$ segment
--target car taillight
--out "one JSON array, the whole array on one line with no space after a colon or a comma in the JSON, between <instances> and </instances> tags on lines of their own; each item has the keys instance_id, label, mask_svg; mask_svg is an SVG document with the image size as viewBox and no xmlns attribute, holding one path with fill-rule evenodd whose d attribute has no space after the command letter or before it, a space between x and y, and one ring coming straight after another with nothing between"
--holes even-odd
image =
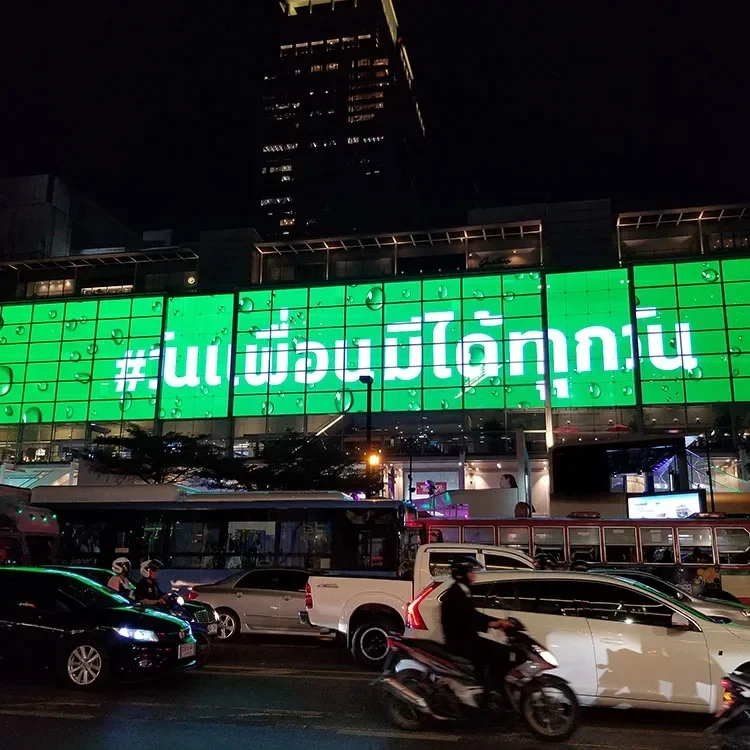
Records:
<instances>
[{"instance_id":1,"label":"car taillight","mask_svg":"<svg viewBox=\"0 0 750 750\"><path fill-rule=\"evenodd\" d=\"M187 595L187 596L188 601L193 601L197 599L199 595L198 592L194 591L190 591Z\"/></svg>"},{"instance_id":2,"label":"car taillight","mask_svg":"<svg viewBox=\"0 0 750 750\"><path fill-rule=\"evenodd\" d=\"M422 617L419 610L420 605L434 589L440 585L438 581L433 581L413 600L407 605L406 623L406 627L415 630L428 630L427 626Z\"/></svg>"},{"instance_id":3,"label":"car taillight","mask_svg":"<svg viewBox=\"0 0 750 750\"><path fill-rule=\"evenodd\" d=\"M312 596L311 587L308 582L305 587L305 597L304 595L305 605L306 609L313 609L313 601Z\"/></svg>"}]
</instances>

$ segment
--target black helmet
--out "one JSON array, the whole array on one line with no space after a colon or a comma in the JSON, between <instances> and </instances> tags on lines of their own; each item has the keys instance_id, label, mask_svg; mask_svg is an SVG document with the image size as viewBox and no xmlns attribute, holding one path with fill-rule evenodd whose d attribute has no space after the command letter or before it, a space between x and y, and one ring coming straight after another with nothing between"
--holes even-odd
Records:
<instances>
[{"instance_id":1,"label":"black helmet","mask_svg":"<svg viewBox=\"0 0 750 750\"><path fill-rule=\"evenodd\" d=\"M556 567L556 562L553 556L547 553L539 553L534 556L534 561L538 569L552 569Z\"/></svg>"},{"instance_id":2,"label":"black helmet","mask_svg":"<svg viewBox=\"0 0 750 750\"><path fill-rule=\"evenodd\" d=\"M451 566L451 574L454 579L459 582L465 582L471 572L477 568L476 563L466 559L456 559Z\"/></svg>"}]
</instances>

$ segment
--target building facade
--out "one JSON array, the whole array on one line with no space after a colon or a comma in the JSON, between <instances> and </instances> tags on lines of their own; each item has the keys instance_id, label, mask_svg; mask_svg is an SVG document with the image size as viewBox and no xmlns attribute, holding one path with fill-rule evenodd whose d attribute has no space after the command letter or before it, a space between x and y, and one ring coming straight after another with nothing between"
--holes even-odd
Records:
<instances>
[{"instance_id":1,"label":"building facade","mask_svg":"<svg viewBox=\"0 0 750 750\"><path fill-rule=\"evenodd\" d=\"M368 231L383 227L406 228L420 223L415 181L424 127L414 92L414 77L391 0L286 0L281 3L279 54L265 76L265 91L262 104L263 140L260 157L258 230L265 239L321 236Z\"/></svg>"},{"instance_id":2,"label":"building facade","mask_svg":"<svg viewBox=\"0 0 750 750\"><path fill-rule=\"evenodd\" d=\"M750 228L745 205L611 215L611 232L600 252L613 262L588 265L547 248L544 216L500 224L286 242L249 242L241 274L234 265L205 287L196 264L193 291L151 287L138 281L127 295L114 285L94 296L78 285L72 295L48 293L42 300L3 296L0 347L0 448L6 461L23 465L64 461L101 432L118 433L131 421L157 429L204 434L236 454L253 457L266 442L290 430L336 437L355 450L364 449L368 386L359 378L372 377L373 440L384 457L386 486L392 496L420 498L416 486L428 479L456 488L488 488L519 474L521 446L531 458L531 489L541 510L549 493L549 449L577 443L628 443L641 438L695 440L710 433L723 460L721 482L743 490L742 454L745 432L750 433L750 376L745 359L750 333ZM115 266L121 283L128 272L145 281L153 268L168 262L198 264L201 248L165 248L122 256L85 256L93 270ZM68 257L52 267L17 264L0 269L17 280L5 290L22 289L27 275L59 274ZM236 245L220 233L211 237L213 252L225 242Z\"/></svg>"}]
</instances>

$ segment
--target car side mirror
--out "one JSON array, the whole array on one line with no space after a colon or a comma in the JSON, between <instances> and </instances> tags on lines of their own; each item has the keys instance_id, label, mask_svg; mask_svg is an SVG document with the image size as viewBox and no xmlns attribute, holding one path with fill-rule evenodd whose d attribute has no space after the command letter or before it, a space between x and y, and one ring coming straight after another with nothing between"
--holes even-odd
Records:
<instances>
[{"instance_id":1,"label":"car side mirror","mask_svg":"<svg viewBox=\"0 0 750 750\"><path fill-rule=\"evenodd\" d=\"M690 620L682 614L677 612L673 612L670 625L675 629L684 631L688 631L692 629L692 624Z\"/></svg>"}]
</instances>

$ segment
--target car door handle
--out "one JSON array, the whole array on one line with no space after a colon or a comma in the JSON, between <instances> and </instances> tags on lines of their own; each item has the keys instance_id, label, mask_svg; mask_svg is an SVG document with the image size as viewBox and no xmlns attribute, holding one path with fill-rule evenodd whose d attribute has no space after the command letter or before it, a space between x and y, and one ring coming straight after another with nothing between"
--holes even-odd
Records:
<instances>
[{"instance_id":1,"label":"car door handle","mask_svg":"<svg viewBox=\"0 0 750 750\"><path fill-rule=\"evenodd\" d=\"M239 599L244 597L244 594L241 592L237 592L235 596Z\"/></svg>"},{"instance_id":2,"label":"car door handle","mask_svg":"<svg viewBox=\"0 0 750 750\"><path fill-rule=\"evenodd\" d=\"M606 638L602 638L600 643L615 645L624 645L625 641L621 639Z\"/></svg>"},{"instance_id":3,"label":"car door handle","mask_svg":"<svg viewBox=\"0 0 750 750\"><path fill-rule=\"evenodd\" d=\"M282 597L283 601L289 601L293 598L289 595L286 595Z\"/></svg>"}]
</instances>

